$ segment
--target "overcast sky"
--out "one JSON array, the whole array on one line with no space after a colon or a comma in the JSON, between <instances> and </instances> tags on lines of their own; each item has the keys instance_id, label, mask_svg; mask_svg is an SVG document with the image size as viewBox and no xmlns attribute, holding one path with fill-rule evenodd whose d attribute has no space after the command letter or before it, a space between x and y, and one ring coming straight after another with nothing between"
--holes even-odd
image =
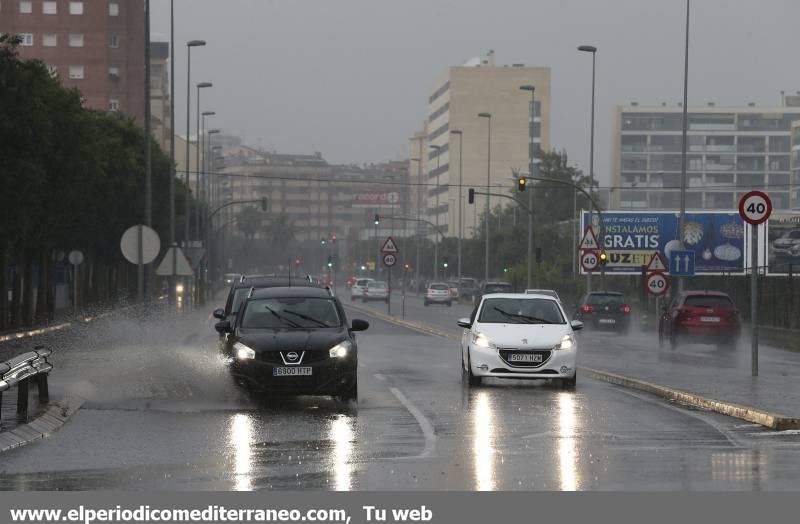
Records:
<instances>
[{"instance_id":1,"label":"overcast sky","mask_svg":"<svg viewBox=\"0 0 800 524\"><path fill-rule=\"evenodd\" d=\"M180 133L185 133L186 40L205 39L209 46L193 50L192 82L211 81L216 87L203 93L203 108L218 112L213 125L242 136L245 143L287 153L321 152L330 162L377 162L407 157L407 140L426 118L427 99L446 69L494 48L498 64L522 63L552 68L552 147L567 150L571 161L585 168L588 164L591 57L576 51L577 44L598 46L596 172L602 183L608 181L613 107L636 100L641 104L676 103L682 99L684 0L176 0L176 124ZM781 90L792 93L800 89L800 44L795 36L800 10L799 0L694 0L692 16L689 105L715 101L717 105L778 104ZM169 0L153 0L153 39L169 39Z\"/></svg>"}]
</instances>

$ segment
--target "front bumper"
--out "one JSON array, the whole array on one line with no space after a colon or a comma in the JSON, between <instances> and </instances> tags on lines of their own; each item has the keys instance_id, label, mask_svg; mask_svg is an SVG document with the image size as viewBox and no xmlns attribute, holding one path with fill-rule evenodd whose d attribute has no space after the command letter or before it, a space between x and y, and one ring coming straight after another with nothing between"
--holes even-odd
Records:
<instances>
[{"instance_id":1,"label":"front bumper","mask_svg":"<svg viewBox=\"0 0 800 524\"><path fill-rule=\"evenodd\" d=\"M470 343L470 366L474 375L481 377L491 377L517 379L540 379L573 378L576 373L576 359L577 351L575 347L564 350L552 350L534 349L528 350L522 349L514 352L522 353L533 352L547 353L541 365L534 366L513 365L501 357L501 352L506 350L479 347Z\"/></svg>"},{"instance_id":2,"label":"front bumper","mask_svg":"<svg viewBox=\"0 0 800 524\"><path fill-rule=\"evenodd\" d=\"M257 392L318 395L337 395L349 392L357 383L357 359L353 357L348 357L344 359L331 359L294 366L286 366L281 364L259 360L244 360L234 359L230 361L229 368L231 375L241 384L246 386L249 390ZM273 376L273 369L278 367L311 367L313 373L309 376Z\"/></svg>"}]
</instances>

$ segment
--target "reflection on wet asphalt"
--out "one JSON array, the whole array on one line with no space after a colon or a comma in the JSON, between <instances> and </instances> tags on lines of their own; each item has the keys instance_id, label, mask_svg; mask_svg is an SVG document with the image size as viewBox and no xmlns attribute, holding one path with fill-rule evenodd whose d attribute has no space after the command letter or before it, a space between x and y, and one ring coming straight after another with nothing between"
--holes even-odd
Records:
<instances>
[{"instance_id":1,"label":"reflection on wet asphalt","mask_svg":"<svg viewBox=\"0 0 800 524\"><path fill-rule=\"evenodd\" d=\"M799 489L800 449L796 435L780 435L725 417L689 409L582 377L576 392L564 391L552 384L494 381L473 390L461 385L457 345L450 340L420 334L371 318L372 328L359 336L359 402L345 405L324 397L252 398L235 387L216 354L215 338L203 316L145 325L111 322L90 344L63 349L59 354L53 388L86 397L86 405L57 435L45 441L4 455L0 464L0 489L79 490L106 489L227 490L297 489L356 490L411 489L506 490ZM459 311L434 313L454 319Z\"/></svg>"}]
</instances>

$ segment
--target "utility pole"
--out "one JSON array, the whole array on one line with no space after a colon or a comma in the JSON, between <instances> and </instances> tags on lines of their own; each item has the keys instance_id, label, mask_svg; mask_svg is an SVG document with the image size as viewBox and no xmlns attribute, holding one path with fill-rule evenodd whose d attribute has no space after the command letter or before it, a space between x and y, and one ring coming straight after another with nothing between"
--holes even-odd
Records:
<instances>
[{"instance_id":1,"label":"utility pole","mask_svg":"<svg viewBox=\"0 0 800 524\"><path fill-rule=\"evenodd\" d=\"M145 223L148 227L152 227L152 158L151 143L152 139L151 104L151 89L150 85L151 79L150 48L150 0L145 0L145 36L145 54L144 58L145 64L145 113L145 214ZM137 274L138 279L137 298L140 303L144 300L145 290L145 269L143 261L143 248L142 229L139 227L138 240L138 251Z\"/></svg>"},{"instance_id":2,"label":"utility pole","mask_svg":"<svg viewBox=\"0 0 800 524\"><path fill-rule=\"evenodd\" d=\"M684 232L686 209L687 168L688 128L688 74L689 52L690 9L690 0L686 0L686 7L685 53L684 68L683 116L682 125L682 139L681 172L680 213L679 218L678 239L683 249ZM685 284L685 277L678 277L678 292L682 292Z\"/></svg>"}]
</instances>

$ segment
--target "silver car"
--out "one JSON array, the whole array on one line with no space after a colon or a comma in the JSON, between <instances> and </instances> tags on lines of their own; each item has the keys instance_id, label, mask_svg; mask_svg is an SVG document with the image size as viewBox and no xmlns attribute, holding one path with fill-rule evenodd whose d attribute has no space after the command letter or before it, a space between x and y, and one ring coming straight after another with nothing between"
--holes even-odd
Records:
<instances>
[{"instance_id":1,"label":"silver car","mask_svg":"<svg viewBox=\"0 0 800 524\"><path fill-rule=\"evenodd\" d=\"M367 287L362 296L363 302L378 300L388 303L390 299L390 291L386 282L382 281L372 281L367 284Z\"/></svg>"},{"instance_id":2,"label":"silver car","mask_svg":"<svg viewBox=\"0 0 800 524\"><path fill-rule=\"evenodd\" d=\"M431 304L446 304L448 307L452 305L453 298L451 289L449 283L441 283L433 282L427 287L424 299L424 306L427 306Z\"/></svg>"}]
</instances>

